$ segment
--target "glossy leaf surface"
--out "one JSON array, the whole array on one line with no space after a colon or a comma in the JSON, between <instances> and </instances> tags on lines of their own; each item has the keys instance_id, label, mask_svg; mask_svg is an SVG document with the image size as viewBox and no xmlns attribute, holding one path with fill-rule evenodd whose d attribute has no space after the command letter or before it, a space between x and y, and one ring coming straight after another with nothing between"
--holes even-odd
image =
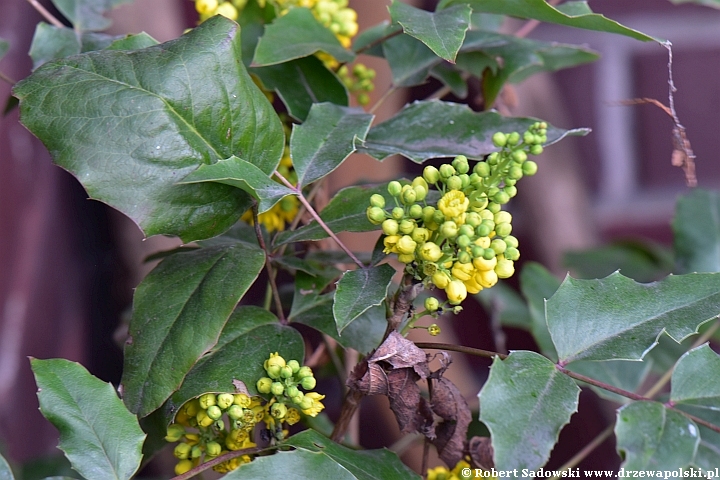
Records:
<instances>
[{"instance_id":1,"label":"glossy leaf surface","mask_svg":"<svg viewBox=\"0 0 720 480\"><path fill-rule=\"evenodd\" d=\"M60 432L59 448L64 451L76 471L86 478L121 479L130 479L140 466L142 446L145 436L140 427L137 418L126 409L112 385L104 382L93 376L80 364L62 359L39 360L31 358L31 364L38 387L38 396L41 412Z\"/></svg>"},{"instance_id":2,"label":"glossy leaf surface","mask_svg":"<svg viewBox=\"0 0 720 480\"><path fill-rule=\"evenodd\" d=\"M164 259L143 281L135 291L133 314L129 330L130 338L125 348L125 360L122 383L125 403L130 410L143 417L156 409L179 387L186 375L203 355L216 344L235 306L255 280L264 265L265 255L259 248L242 242L228 241L224 244L172 255Z\"/></svg>"},{"instance_id":3,"label":"glossy leaf surface","mask_svg":"<svg viewBox=\"0 0 720 480\"><path fill-rule=\"evenodd\" d=\"M355 270L346 272L338 282L333 305L333 313L340 335L348 325L371 307L380 305L385 300L390 283L395 273L395 269L386 263L378 266Z\"/></svg>"},{"instance_id":4,"label":"glossy leaf surface","mask_svg":"<svg viewBox=\"0 0 720 480\"><path fill-rule=\"evenodd\" d=\"M270 174L278 164L283 150L283 135L280 122L271 105L249 77L241 61L240 35L237 24L221 17L214 17L176 40L137 51L105 51L92 52L45 64L15 87L15 94L20 98L21 120L46 145L55 162L75 175L91 196L120 210L136 222L147 234L175 234L188 241L214 236L229 228L248 207L249 196L238 189L219 184L176 185L180 180L203 164L211 164L236 154Z\"/></svg>"},{"instance_id":5,"label":"glossy leaf surface","mask_svg":"<svg viewBox=\"0 0 720 480\"><path fill-rule=\"evenodd\" d=\"M704 344L685 353L677 362L673 371L671 382L671 401L677 404L695 405L704 408L720 411L720 356L712 350L708 344Z\"/></svg>"},{"instance_id":6,"label":"glossy leaf surface","mask_svg":"<svg viewBox=\"0 0 720 480\"><path fill-rule=\"evenodd\" d=\"M697 332L699 326L720 313L720 274L693 274L668 277L658 282L641 284L619 274L615 273L605 278L597 280L576 280L568 276L553 297L547 303L547 324L561 362L566 363L577 360L640 360L656 344L659 336L664 332L678 342ZM666 301L658 302L659 297Z\"/></svg>"},{"instance_id":7,"label":"glossy leaf surface","mask_svg":"<svg viewBox=\"0 0 720 480\"><path fill-rule=\"evenodd\" d=\"M105 18L104 14L108 12L113 8L122 4L131 2L133 0L53 0L54 4L60 11L73 25L75 30L80 31L94 31L103 30L110 26L111 22L109 19Z\"/></svg>"},{"instance_id":8,"label":"glossy leaf surface","mask_svg":"<svg viewBox=\"0 0 720 480\"><path fill-rule=\"evenodd\" d=\"M563 426L569 422L571 416L577 409L580 390L573 380L560 372L550 360L536 353L528 351L514 351L504 360L494 358L489 377L479 394L480 406L480 419L491 432L495 466L499 470L511 470L515 468L537 469L545 464Z\"/></svg>"}]
</instances>

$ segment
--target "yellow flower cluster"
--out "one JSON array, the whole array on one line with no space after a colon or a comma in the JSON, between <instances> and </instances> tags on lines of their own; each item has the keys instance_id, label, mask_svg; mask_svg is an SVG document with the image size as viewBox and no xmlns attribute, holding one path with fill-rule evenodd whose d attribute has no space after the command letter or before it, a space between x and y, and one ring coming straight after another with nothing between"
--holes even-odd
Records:
<instances>
[{"instance_id":1,"label":"yellow flower cluster","mask_svg":"<svg viewBox=\"0 0 720 480\"><path fill-rule=\"evenodd\" d=\"M406 264L406 272L425 283L428 288L436 287L444 290L450 305L459 305L467 296L493 286L501 279L511 277L514 272L514 263L520 256L517 239L512 234L512 215L501 207L517 194L515 183L524 176L536 174L537 164L527 159L528 154L538 154L547 140L545 123L536 122L522 137L516 131L510 134L496 133L492 139L499 151L491 154L485 161L476 163L471 173L467 157L462 155L455 157L451 164L442 164L439 169L432 166L425 167L423 175L404 185L397 181L388 183L388 192L396 206L386 210L385 196L378 194L372 195L367 212L368 221L381 226L384 234L384 253L397 253L399 261ZM442 193L436 203L428 202L430 184ZM432 308L427 308L431 314L440 308L432 301Z\"/></svg>"},{"instance_id":2,"label":"yellow flower cluster","mask_svg":"<svg viewBox=\"0 0 720 480\"><path fill-rule=\"evenodd\" d=\"M270 402L270 418L266 422L286 422L291 425L299 420L299 414L296 408L285 406L293 403L304 414L311 417L316 417L324 408L322 401L326 396L310 391L316 387L316 381L310 367L302 366L295 360L286 361L283 357L276 353L270 355L269 359L265 361L264 367L269 377L262 377L256 384L258 392L272 395ZM301 391L300 387L306 391Z\"/></svg>"},{"instance_id":3,"label":"yellow flower cluster","mask_svg":"<svg viewBox=\"0 0 720 480\"><path fill-rule=\"evenodd\" d=\"M247 0L195 0L195 7L200 17L201 22L215 15L221 15L233 20L237 20L240 11L245 7Z\"/></svg>"},{"instance_id":4,"label":"yellow flower cluster","mask_svg":"<svg viewBox=\"0 0 720 480\"><path fill-rule=\"evenodd\" d=\"M432 469L429 469L426 476L427 480L462 480L470 478L472 476L463 476L463 469L470 469L470 464L464 460L460 460L451 471L447 467L439 466Z\"/></svg>"}]
</instances>

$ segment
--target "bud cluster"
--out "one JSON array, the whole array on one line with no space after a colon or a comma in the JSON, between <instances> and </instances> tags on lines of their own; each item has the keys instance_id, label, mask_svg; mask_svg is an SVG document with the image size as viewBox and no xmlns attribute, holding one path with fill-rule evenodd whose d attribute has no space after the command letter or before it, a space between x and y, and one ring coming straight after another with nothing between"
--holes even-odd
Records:
<instances>
[{"instance_id":1,"label":"bud cluster","mask_svg":"<svg viewBox=\"0 0 720 480\"><path fill-rule=\"evenodd\" d=\"M463 472L466 472L470 471L470 464L465 460L460 460L451 471L447 467L439 466L432 469L428 469L427 476L426 475L427 480L462 480L471 477L467 476L463 476Z\"/></svg>"},{"instance_id":2,"label":"bud cluster","mask_svg":"<svg viewBox=\"0 0 720 480\"><path fill-rule=\"evenodd\" d=\"M369 93L374 90L374 79L376 75L375 70L361 63L356 63L350 70L347 65L343 65L338 69L337 74L345 86L351 94L355 95L358 104L362 106L369 104L370 100Z\"/></svg>"},{"instance_id":3,"label":"bud cluster","mask_svg":"<svg viewBox=\"0 0 720 480\"><path fill-rule=\"evenodd\" d=\"M233 20L237 20L240 11L245 7L247 0L195 0L195 7L200 17L201 22L215 15L221 15Z\"/></svg>"},{"instance_id":4,"label":"bud cluster","mask_svg":"<svg viewBox=\"0 0 720 480\"><path fill-rule=\"evenodd\" d=\"M538 164L528 159L528 154L536 155L542 152L542 144L546 142L547 125L543 122L536 122L521 136L518 132L493 134L492 141L499 149L471 169L467 158L460 154L450 163L439 167L426 166L422 174L407 185L394 180L388 184L388 191L393 198L395 207L386 206L384 197L378 194L372 195L366 216L373 224L382 225L384 252L397 254L400 262L406 264L406 271L424 283L426 287L444 289L450 305L459 305L469 293L474 294L497 283L498 279L510 277L514 272L514 262L519 258L518 241L512 234L512 214L501 209L517 192L516 183L524 176L535 175ZM432 185L443 194L436 204L427 204L427 195ZM437 300L430 297L426 302L426 309L431 313L436 313L441 306Z\"/></svg>"}]
</instances>

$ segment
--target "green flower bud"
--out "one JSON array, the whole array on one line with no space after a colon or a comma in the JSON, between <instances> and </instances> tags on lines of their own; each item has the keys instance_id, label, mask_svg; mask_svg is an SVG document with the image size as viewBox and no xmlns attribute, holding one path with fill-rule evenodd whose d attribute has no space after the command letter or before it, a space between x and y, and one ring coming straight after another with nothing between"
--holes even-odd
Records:
<instances>
[{"instance_id":1,"label":"green flower bud","mask_svg":"<svg viewBox=\"0 0 720 480\"><path fill-rule=\"evenodd\" d=\"M266 370L270 378L275 379L279 379L280 377L280 373L281 367L277 365L269 365Z\"/></svg>"},{"instance_id":2,"label":"green flower bud","mask_svg":"<svg viewBox=\"0 0 720 480\"><path fill-rule=\"evenodd\" d=\"M401 220L405 217L405 212L403 208L401 207L394 207L392 211L392 218L396 220Z\"/></svg>"},{"instance_id":3,"label":"green flower bud","mask_svg":"<svg viewBox=\"0 0 720 480\"><path fill-rule=\"evenodd\" d=\"M290 366L286 365L281 368L280 373L280 377L285 379L290 378L293 376L292 368Z\"/></svg>"},{"instance_id":4,"label":"green flower bud","mask_svg":"<svg viewBox=\"0 0 720 480\"><path fill-rule=\"evenodd\" d=\"M469 225L470 226L474 229L476 227L481 223L482 219L477 212L468 212L466 215L465 221L465 225Z\"/></svg>"},{"instance_id":5,"label":"green flower bud","mask_svg":"<svg viewBox=\"0 0 720 480\"><path fill-rule=\"evenodd\" d=\"M507 179L520 180L523 176L523 172L521 167L516 165L514 165L509 168L507 176Z\"/></svg>"},{"instance_id":6,"label":"green flower bud","mask_svg":"<svg viewBox=\"0 0 720 480\"><path fill-rule=\"evenodd\" d=\"M509 278L514 272L514 268L513 261L504 258L499 260L495 269L496 274L500 278Z\"/></svg>"},{"instance_id":7,"label":"green flower bud","mask_svg":"<svg viewBox=\"0 0 720 480\"><path fill-rule=\"evenodd\" d=\"M166 442L174 442L178 441L182 437L185 432L185 428L182 425L175 423L172 424L167 427L167 434L165 438Z\"/></svg>"},{"instance_id":8,"label":"green flower bud","mask_svg":"<svg viewBox=\"0 0 720 480\"><path fill-rule=\"evenodd\" d=\"M459 235L456 240L456 244L461 248L465 248L469 247L472 242L472 240L466 235ZM469 263L467 262L461 262L464 263Z\"/></svg>"},{"instance_id":9,"label":"green flower bud","mask_svg":"<svg viewBox=\"0 0 720 480\"><path fill-rule=\"evenodd\" d=\"M440 225L445 221L445 217L442 211L440 210L435 210L433 214L433 216L432 221L437 224Z\"/></svg>"},{"instance_id":10,"label":"green flower bud","mask_svg":"<svg viewBox=\"0 0 720 480\"><path fill-rule=\"evenodd\" d=\"M494 214L500 211L501 209L501 205L497 203L491 202L489 202L487 206L487 210L490 212Z\"/></svg>"},{"instance_id":11,"label":"green flower bud","mask_svg":"<svg viewBox=\"0 0 720 480\"><path fill-rule=\"evenodd\" d=\"M417 243L408 235L403 235L398 242L396 246L397 249L400 254L410 255L414 253L416 246L417 248Z\"/></svg>"},{"instance_id":12,"label":"green flower bud","mask_svg":"<svg viewBox=\"0 0 720 480\"><path fill-rule=\"evenodd\" d=\"M543 147L540 145L532 145L529 150L530 154L535 155L540 155L543 151Z\"/></svg>"},{"instance_id":13,"label":"green flower bud","mask_svg":"<svg viewBox=\"0 0 720 480\"><path fill-rule=\"evenodd\" d=\"M439 302L437 298L433 297L427 297L425 300L424 305L426 309L430 312L434 312L438 310L439 308Z\"/></svg>"},{"instance_id":14,"label":"green flower bud","mask_svg":"<svg viewBox=\"0 0 720 480\"><path fill-rule=\"evenodd\" d=\"M431 324L428 328L428 333L432 336L436 336L440 334L442 332L441 331L440 327L436 324Z\"/></svg>"},{"instance_id":15,"label":"green flower bud","mask_svg":"<svg viewBox=\"0 0 720 480\"><path fill-rule=\"evenodd\" d=\"M232 394L224 393L223 394L219 394L217 397L217 406L222 409L225 410L231 405L233 404L234 398Z\"/></svg>"},{"instance_id":16,"label":"green flower bud","mask_svg":"<svg viewBox=\"0 0 720 480\"><path fill-rule=\"evenodd\" d=\"M502 239L506 242L507 247L518 248L519 243L516 237L512 236L513 235L509 235Z\"/></svg>"},{"instance_id":17,"label":"green flower bud","mask_svg":"<svg viewBox=\"0 0 720 480\"><path fill-rule=\"evenodd\" d=\"M448 238L455 238L458 233L458 228L457 224L453 221L445 221L442 225L440 230L441 234Z\"/></svg>"},{"instance_id":18,"label":"green flower bud","mask_svg":"<svg viewBox=\"0 0 720 480\"><path fill-rule=\"evenodd\" d=\"M386 219L382 224L382 230L385 235L395 235L399 232L399 227L398 222L394 219Z\"/></svg>"},{"instance_id":19,"label":"green flower bud","mask_svg":"<svg viewBox=\"0 0 720 480\"><path fill-rule=\"evenodd\" d=\"M462 174L466 174L469 170L469 166L467 157L463 155L457 155L452 162L452 165L458 173Z\"/></svg>"},{"instance_id":20,"label":"green flower bud","mask_svg":"<svg viewBox=\"0 0 720 480\"><path fill-rule=\"evenodd\" d=\"M503 189L504 193L505 193L511 198L515 197L517 194L517 188L514 186L510 185L506 185Z\"/></svg>"},{"instance_id":21,"label":"green flower bud","mask_svg":"<svg viewBox=\"0 0 720 480\"><path fill-rule=\"evenodd\" d=\"M509 260L513 261L517 261L520 257L520 253L518 249L514 247L510 247L508 246L504 253L504 257Z\"/></svg>"},{"instance_id":22,"label":"green flower bud","mask_svg":"<svg viewBox=\"0 0 720 480\"><path fill-rule=\"evenodd\" d=\"M410 207L409 212L410 217L414 219L419 219L422 217L423 213L423 208L420 204L415 204Z\"/></svg>"},{"instance_id":23,"label":"green flower bud","mask_svg":"<svg viewBox=\"0 0 720 480\"><path fill-rule=\"evenodd\" d=\"M495 146L500 148L504 147L507 143L507 137L504 133L500 132L496 132L492 137L492 141Z\"/></svg>"},{"instance_id":24,"label":"green flower bud","mask_svg":"<svg viewBox=\"0 0 720 480\"><path fill-rule=\"evenodd\" d=\"M485 237L489 235L493 230L494 226L492 227L491 227L487 224L480 224L477 228L476 226L475 232L478 237Z\"/></svg>"},{"instance_id":25,"label":"green flower bud","mask_svg":"<svg viewBox=\"0 0 720 480\"><path fill-rule=\"evenodd\" d=\"M491 248L486 248L483 254L484 259L489 261L495 258L496 258L496 251Z\"/></svg>"},{"instance_id":26,"label":"green flower bud","mask_svg":"<svg viewBox=\"0 0 720 480\"><path fill-rule=\"evenodd\" d=\"M388 190L389 194L395 197L399 196L402 190L402 185L397 181L390 181L388 185Z\"/></svg>"},{"instance_id":27,"label":"green flower bud","mask_svg":"<svg viewBox=\"0 0 720 480\"><path fill-rule=\"evenodd\" d=\"M316 379L313 377L306 377L301 380L300 385L301 385L303 389L308 390L308 391L314 389L316 385Z\"/></svg>"},{"instance_id":28,"label":"green flower bud","mask_svg":"<svg viewBox=\"0 0 720 480\"><path fill-rule=\"evenodd\" d=\"M211 406L216 405L216 399L217 401L216 395L212 393L208 393L203 395L199 397L199 403L201 408L206 409Z\"/></svg>"},{"instance_id":29,"label":"green flower bud","mask_svg":"<svg viewBox=\"0 0 720 480\"><path fill-rule=\"evenodd\" d=\"M222 411L217 405L213 405L213 406L208 407L207 412L208 417L209 417L213 420L218 420L222 415Z\"/></svg>"},{"instance_id":30,"label":"green flower bud","mask_svg":"<svg viewBox=\"0 0 720 480\"><path fill-rule=\"evenodd\" d=\"M215 421L207 414L207 410L200 410L196 416L197 423L202 427L208 427Z\"/></svg>"},{"instance_id":31,"label":"green flower bud","mask_svg":"<svg viewBox=\"0 0 720 480\"><path fill-rule=\"evenodd\" d=\"M524 175L531 176L536 174L537 172L538 167L536 162L532 161L526 161L522 166L522 170L524 174Z\"/></svg>"},{"instance_id":32,"label":"green flower bud","mask_svg":"<svg viewBox=\"0 0 720 480\"><path fill-rule=\"evenodd\" d=\"M466 224L459 226L458 233L459 237L460 236L464 235L471 238L474 237L474 229L472 225ZM468 245L463 245L466 246Z\"/></svg>"},{"instance_id":33,"label":"green flower bud","mask_svg":"<svg viewBox=\"0 0 720 480\"><path fill-rule=\"evenodd\" d=\"M440 174L437 168L433 166L426 166L423 171L423 177L428 184L436 184L440 178Z\"/></svg>"},{"instance_id":34,"label":"green flower bud","mask_svg":"<svg viewBox=\"0 0 720 480\"><path fill-rule=\"evenodd\" d=\"M296 360L291 360L287 362L287 365L291 367L293 374L296 374L300 368L300 365L298 361Z\"/></svg>"},{"instance_id":35,"label":"green flower bud","mask_svg":"<svg viewBox=\"0 0 720 480\"><path fill-rule=\"evenodd\" d=\"M424 206L422 210L422 216L423 220L425 223L429 223L433 222L433 214L434 214L436 210L434 207L430 206Z\"/></svg>"},{"instance_id":36,"label":"green flower bud","mask_svg":"<svg viewBox=\"0 0 720 480\"><path fill-rule=\"evenodd\" d=\"M259 393L266 394L270 393L271 389L271 385L273 384L272 379L271 379L267 377L261 377L257 382L256 387Z\"/></svg>"},{"instance_id":37,"label":"green flower bud","mask_svg":"<svg viewBox=\"0 0 720 480\"><path fill-rule=\"evenodd\" d=\"M501 223L510 223L512 220L512 216L509 212L505 211L501 211L495 214L493 219L496 224Z\"/></svg>"},{"instance_id":38,"label":"green flower bud","mask_svg":"<svg viewBox=\"0 0 720 480\"><path fill-rule=\"evenodd\" d=\"M426 196L427 198L428 188L422 185L416 185L412 188L415 192L416 196L416 201L420 202L421 201L425 200Z\"/></svg>"},{"instance_id":39,"label":"green flower bud","mask_svg":"<svg viewBox=\"0 0 720 480\"><path fill-rule=\"evenodd\" d=\"M478 245L474 245L471 250L471 254L473 258L477 258L482 257L485 250L484 248Z\"/></svg>"},{"instance_id":40,"label":"green flower bud","mask_svg":"<svg viewBox=\"0 0 720 480\"><path fill-rule=\"evenodd\" d=\"M271 386L270 390L272 394L276 396L280 396L283 395L285 389L283 384L280 382L274 382Z\"/></svg>"},{"instance_id":41,"label":"green flower bud","mask_svg":"<svg viewBox=\"0 0 720 480\"><path fill-rule=\"evenodd\" d=\"M228 417L233 420L238 420L242 418L244 414L243 408L238 405L233 405L228 409L227 414L228 412Z\"/></svg>"},{"instance_id":42,"label":"green flower bud","mask_svg":"<svg viewBox=\"0 0 720 480\"><path fill-rule=\"evenodd\" d=\"M310 367L304 366L302 367L301 367L297 374L297 379L302 379L308 377L312 377L314 376L312 371Z\"/></svg>"},{"instance_id":43,"label":"green flower bud","mask_svg":"<svg viewBox=\"0 0 720 480\"><path fill-rule=\"evenodd\" d=\"M467 251L463 251L458 253L458 261L462 264L468 264L472 262L472 257Z\"/></svg>"},{"instance_id":44,"label":"green flower bud","mask_svg":"<svg viewBox=\"0 0 720 480\"><path fill-rule=\"evenodd\" d=\"M505 242L501 239L496 238L491 241L490 249L491 248L497 255L501 254L506 250L507 246Z\"/></svg>"},{"instance_id":45,"label":"green flower bud","mask_svg":"<svg viewBox=\"0 0 720 480\"><path fill-rule=\"evenodd\" d=\"M530 145L534 144L534 134L530 131L526 131L523 135L523 142L526 144Z\"/></svg>"},{"instance_id":46,"label":"green flower bud","mask_svg":"<svg viewBox=\"0 0 720 480\"><path fill-rule=\"evenodd\" d=\"M511 133L507 135L507 144L511 146L517 145L520 141L520 134L517 132L511 132Z\"/></svg>"},{"instance_id":47,"label":"green flower bud","mask_svg":"<svg viewBox=\"0 0 720 480\"><path fill-rule=\"evenodd\" d=\"M470 177L466 174L461 174L457 176L460 178L461 182L462 189L467 189L470 185Z\"/></svg>"},{"instance_id":48,"label":"green flower bud","mask_svg":"<svg viewBox=\"0 0 720 480\"><path fill-rule=\"evenodd\" d=\"M384 208L385 206L385 200L383 196L379 194L373 194L370 198L370 205L373 206L380 208Z\"/></svg>"},{"instance_id":49,"label":"green flower bud","mask_svg":"<svg viewBox=\"0 0 720 480\"><path fill-rule=\"evenodd\" d=\"M430 231L425 228L417 227L419 228L415 228L411 234L411 237L416 243L421 244L425 243L430 237Z\"/></svg>"},{"instance_id":50,"label":"green flower bud","mask_svg":"<svg viewBox=\"0 0 720 480\"><path fill-rule=\"evenodd\" d=\"M416 201L417 197L416 191L411 187L407 186L409 187L403 190L401 196L401 200L404 205L412 205Z\"/></svg>"},{"instance_id":51,"label":"green flower bud","mask_svg":"<svg viewBox=\"0 0 720 480\"><path fill-rule=\"evenodd\" d=\"M404 234L408 234L412 233L416 226L415 222L409 219L404 219L400 222L399 227L399 231Z\"/></svg>"},{"instance_id":52,"label":"green flower bud","mask_svg":"<svg viewBox=\"0 0 720 480\"><path fill-rule=\"evenodd\" d=\"M298 405L300 406L301 410L306 410L312 408L312 407L314 403L311 397L303 397L301 401L300 401Z\"/></svg>"},{"instance_id":53,"label":"green flower bud","mask_svg":"<svg viewBox=\"0 0 720 480\"><path fill-rule=\"evenodd\" d=\"M506 192L502 191L498 191L493 197L493 201L498 204L501 205L508 203L510 199L509 195Z\"/></svg>"},{"instance_id":54,"label":"green flower bud","mask_svg":"<svg viewBox=\"0 0 720 480\"><path fill-rule=\"evenodd\" d=\"M194 458L198 458L202 455L203 451L201 447L198 445L194 445L191 450L190 457L194 459Z\"/></svg>"},{"instance_id":55,"label":"green flower bud","mask_svg":"<svg viewBox=\"0 0 720 480\"><path fill-rule=\"evenodd\" d=\"M284 419L284 418L287 413L287 408L284 404L280 403L276 403L271 406L270 411L271 416L276 419L280 420Z\"/></svg>"},{"instance_id":56,"label":"green flower bud","mask_svg":"<svg viewBox=\"0 0 720 480\"><path fill-rule=\"evenodd\" d=\"M213 441L206 444L206 454L210 457L215 457L221 454L222 448L220 444L214 441Z\"/></svg>"},{"instance_id":57,"label":"green flower bud","mask_svg":"<svg viewBox=\"0 0 720 480\"><path fill-rule=\"evenodd\" d=\"M385 219L385 212L381 207L372 206L367 208L366 213L368 219L372 224L377 225L381 224Z\"/></svg>"},{"instance_id":58,"label":"green flower bud","mask_svg":"<svg viewBox=\"0 0 720 480\"><path fill-rule=\"evenodd\" d=\"M524 150L514 150L511 155L514 162L520 164L526 161L527 159L527 155Z\"/></svg>"},{"instance_id":59,"label":"green flower bud","mask_svg":"<svg viewBox=\"0 0 720 480\"><path fill-rule=\"evenodd\" d=\"M446 183L447 188L451 190L458 190L462 189L462 181L458 176L454 175L447 178Z\"/></svg>"},{"instance_id":60,"label":"green flower bud","mask_svg":"<svg viewBox=\"0 0 720 480\"><path fill-rule=\"evenodd\" d=\"M456 174L456 172L453 166L449 164L445 164L441 165L439 170L440 176L442 179L446 179Z\"/></svg>"},{"instance_id":61,"label":"green flower bud","mask_svg":"<svg viewBox=\"0 0 720 480\"><path fill-rule=\"evenodd\" d=\"M414 188L420 186L424 188L427 193L428 188L429 189L427 181L422 177L418 176L420 177L415 177L410 185Z\"/></svg>"},{"instance_id":62,"label":"green flower bud","mask_svg":"<svg viewBox=\"0 0 720 480\"><path fill-rule=\"evenodd\" d=\"M490 165L487 164L489 163L484 162L480 162L475 165L475 166L473 170L479 177L485 178L490 176ZM493 155L495 154L490 154Z\"/></svg>"},{"instance_id":63,"label":"green flower bud","mask_svg":"<svg viewBox=\"0 0 720 480\"><path fill-rule=\"evenodd\" d=\"M437 262L443 255L441 250L439 246L433 242L425 242L420 248L419 255L421 259L426 261L433 262Z\"/></svg>"},{"instance_id":64,"label":"green flower bud","mask_svg":"<svg viewBox=\"0 0 720 480\"><path fill-rule=\"evenodd\" d=\"M298 386L291 385L286 388L286 395L291 398L292 398L298 395L299 391L297 387ZM311 378L313 377L309 377L307 378Z\"/></svg>"}]
</instances>

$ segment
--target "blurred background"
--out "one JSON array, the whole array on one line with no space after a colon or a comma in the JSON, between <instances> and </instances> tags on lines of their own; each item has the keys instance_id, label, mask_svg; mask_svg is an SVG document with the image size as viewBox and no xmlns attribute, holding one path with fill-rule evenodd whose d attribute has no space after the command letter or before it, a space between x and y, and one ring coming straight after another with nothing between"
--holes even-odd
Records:
<instances>
[{"instance_id":1,"label":"blurred background","mask_svg":"<svg viewBox=\"0 0 720 480\"><path fill-rule=\"evenodd\" d=\"M122 367L122 324L128 320L133 289L153 265L142 262L148 254L179 244L176 239L161 237L145 239L131 221L103 204L90 200L73 176L52 165L47 151L18 121L17 108L0 118L0 441L0 451L15 465L27 464L26 478L31 478L43 469L39 459L56 454L57 432L37 411L36 389L27 357L62 357L78 361L103 380L118 384ZM671 166L672 122L666 113L652 105L620 106L622 100L647 96L668 104L668 53L664 47L612 35L541 24L530 33L529 38L587 45L603 55L599 62L549 75L537 75L505 92L503 107L509 115L536 116L562 128L589 127L594 131L586 137L573 137L547 149L539 161L539 175L524 181L517 198L510 206L524 261L540 261L561 279L573 265L571 252L594 248L612 241L637 242L663 266L672 240L670 225L677 196L688 191L682 171ZM676 6L665 0L590 0L591 9L648 34L673 41L675 104L697 158L697 175L700 188L720 188L720 134L720 11L693 5ZM159 41L172 40L197 23L193 3L188 0L137 0L114 11L111 34L147 32ZM468 306L460 317L444 320L441 341L497 350L535 348L528 333L510 328L497 329L479 304ZM36 23L42 19L26 0L1 0L0 37L10 42L10 51L0 62L0 71L14 81L28 76L32 65L27 54ZM563 432L548 467L560 466L605 427L615 411L586 391L581 395L581 410ZM359 155L344 164L330 179L328 196L343 186L359 182L387 180L401 173L418 174L418 166L400 159L377 161ZM360 420L360 440L365 447L389 446L396 440L396 425L383 406L383 398L364 402ZM452 375L472 405L490 362L456 356ZM388 0L350 0L350 6L358 11L361 30L388 18ZM378 112L379 122L409 100L428 97L442 85L433 82L392 96ZM616 468L620 463L611 439L581 464L581 468ZM380 59L366 57L360 60L379 71L371 104L391 85L389 72ZM378 235L343 237L356 250L368 249ZM622 265L604 258L594 269L598 276L607 275ZM377 415L387 415L387 432L362 428ZM0 81L0 103L10 97L10 84ZM432 11L436 0L407 2ZM511 20L503 27L509 34L525 23ZM469 103L477 102L471 90Z\"/></svg>"}]
</instances>

